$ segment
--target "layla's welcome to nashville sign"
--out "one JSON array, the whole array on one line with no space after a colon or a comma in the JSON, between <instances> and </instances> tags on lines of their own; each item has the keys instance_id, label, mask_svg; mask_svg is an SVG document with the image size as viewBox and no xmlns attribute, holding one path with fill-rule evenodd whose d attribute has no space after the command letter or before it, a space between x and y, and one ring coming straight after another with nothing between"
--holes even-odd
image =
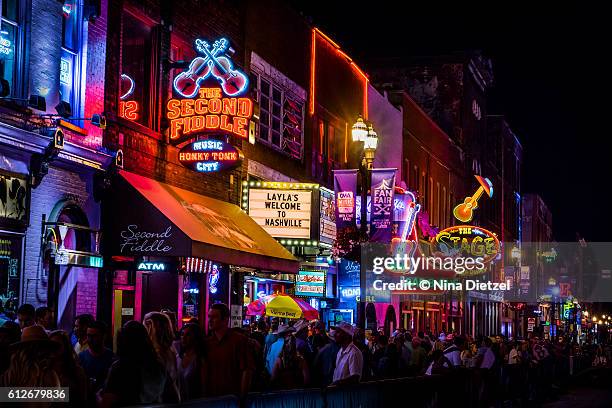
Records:
<instances>
[{"instance_id":1,"label":"layla's welcome to nashville sign","mask_svg":"<svg viewBox=\"0 0 612 408\"><path fill-rule=\"evenodd\" d=\"M249 215L265 230L272 236L278 238L295 238L310 239L312 190L274 189L263 189L251 188L249 191Z\"/></svg>"}]
</instances>

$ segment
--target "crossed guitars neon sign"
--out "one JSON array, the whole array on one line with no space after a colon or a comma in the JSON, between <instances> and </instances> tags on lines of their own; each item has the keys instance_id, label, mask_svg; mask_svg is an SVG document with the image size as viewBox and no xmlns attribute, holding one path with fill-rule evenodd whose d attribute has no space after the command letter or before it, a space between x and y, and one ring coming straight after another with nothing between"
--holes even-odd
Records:
<instances>
[{"instance_id":1,"label":"crossed guitars neon sign","mask_svg":"<svg viewBox=\"0 0 612 408\"><path fill-rule=\"evenodd\" d=\"M231 133L243 138L248 136L249 121L253 113L253 101L246 97L238 97L246 92L249 83L247 75L233 67L231 60L223 54L228 49L228 41L222 38L214 42L212 49L206 41L199 39L195 41L195 49L200 55L192 60L187 70L177 75L173 82L175 92L183 98L168 99L166 115L170 126L169 132L171 140L182 140L184 136L200 133L219 131Z\"/></svg>"},{"instance_id":2,"label":"crossed guitars neon sign","mask_svg":"<svg viewBox=\"0 0 612 408\"><path fill-rule=\"evenodd\" d=\"M196 39L194 48L200 55L192 60L187 71L183 72L175 77L173 84L176 92L180 95L186 98L194 98L198 93L202 82L212 76L219 82L224 94L228 96L237 96L243 94L249 85L248 76L238 69L235 69L230 58L224 54L230 45L227 39L222 38L214 42L212 49L206 40Z\"/></svg>"}]
</instances>

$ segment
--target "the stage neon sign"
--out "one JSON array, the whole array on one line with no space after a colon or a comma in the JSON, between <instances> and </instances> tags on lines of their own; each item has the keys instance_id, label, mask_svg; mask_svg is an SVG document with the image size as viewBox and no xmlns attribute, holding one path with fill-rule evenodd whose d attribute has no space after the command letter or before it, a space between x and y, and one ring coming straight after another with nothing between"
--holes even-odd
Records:
<instances>
[{"instance_id":1,"label":"the stage neon sign","mask_svg":"<svg viewBox=\"0 0 612 408\"><path fill-rule=\"evenodd\" d=\"M167 116L170 126L170 140L176 140L188 135L217 131L231 133L243 138L248 137L249 121L253 113L253 102L247 98L231 98L223 97L221 88L200 88L198 99L170 99L167 103Z\"/></svg>"},{"instance_id":2,"label":"the stage neon sign","mask_svg":"<svg viewBox=\"0 0 612 408\"><path fill-rule=\"evenodd\" d=\"M203 140L190 143L179 151L179 161L186 167L199 172L211 172L224 170L233 168L239 165L242 159L242 155L236 148L229 144L221 141L213 140Z\"/></svg>"}]
</instances>

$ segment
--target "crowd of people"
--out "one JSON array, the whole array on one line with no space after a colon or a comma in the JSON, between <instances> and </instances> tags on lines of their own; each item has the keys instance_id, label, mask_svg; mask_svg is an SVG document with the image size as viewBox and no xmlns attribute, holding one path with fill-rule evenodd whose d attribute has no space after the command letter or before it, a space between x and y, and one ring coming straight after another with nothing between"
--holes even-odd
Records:
<instances>
[{"instance_id":1,"label":"crowd of people","mask_svg":"<svg viewBox=\"0 0 612 408\"><path fill-rule=\"evenodd\" d=\"M553 342L535 337L524 341L511 341L501 336L472 338L454 333L412 332L400 329L387 336L381 331L367 335L364 331L343 321L327 330L322 321L289 320L262 318L243 328L229 328L230 312L226 304L213 304L208 313L208 336L198 320L193 319L177 328L173 314L166 311L147 313L141 321L128 321L113 340L106 324L86 314L76 317L72 331L51 330L51 314L48 308L21 305L15 319L4 318L0 328L0 386L69 387L70 405L109 407L161 402L172 403L206 397L229 395L245 396L249 392L354 384L364 381L425 375L448 374L466 369L479 372L479 397L484 401L491 398L491 393L504 381L512 394L520 395L527 385L523 373L537 371L541 377L555 378L555 362L580 352L573 343L563 341ZM610 350L601 346L592 350L593 365L605 365L610 361ZM532 381L527 388L543 386L537 381Z\"/></svg>"}]
</instances>

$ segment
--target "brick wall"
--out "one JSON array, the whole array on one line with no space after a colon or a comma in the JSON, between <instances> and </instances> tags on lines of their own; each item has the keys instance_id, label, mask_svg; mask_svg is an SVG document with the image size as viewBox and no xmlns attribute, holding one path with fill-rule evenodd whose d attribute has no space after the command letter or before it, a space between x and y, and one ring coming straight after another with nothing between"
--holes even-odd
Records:
<instances>
[{"instance_id":1,"label":"brick wall","mask_svg":"<svg viewBox=\"0 0 612 408\"><path fill-rule=\"evenodd\" d=\"M92 174L79 174L63 169L50 166L48 174L37 188L32 190L30 216L30 225L26 234L26 241L23 280L23 294L22 301L36 305L45 305L47 301L47 291L48 277L42 275L41 238L42 215L46 214L48 221L50 215L56 208L60 209L63 202L71 202L77 204L87 216L90 228L99 228L99 205L93 200L92 191Z\"/></svg>"}]
</instances>

